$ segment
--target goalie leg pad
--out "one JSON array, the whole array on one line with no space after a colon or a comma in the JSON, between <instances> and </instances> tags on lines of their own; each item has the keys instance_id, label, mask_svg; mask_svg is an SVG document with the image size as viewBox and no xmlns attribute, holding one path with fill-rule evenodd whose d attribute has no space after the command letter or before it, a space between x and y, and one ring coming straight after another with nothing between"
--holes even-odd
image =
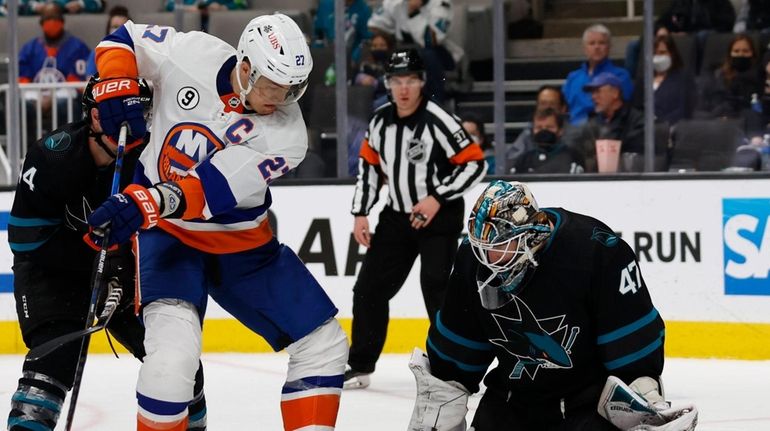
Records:
<instances>
[{"instance_id":1,"label":"goalie leg pad","mask_svg":"<svg viewBox=\"0 0 770 431\"><path fill-rule=\"evenodd\" d=\"M187 408L194 396L193 391L201 353L201 327L197 309L189 302L173 299L162 299L145 306L143 314L146 330L144 341L146 353L137 384L137 397L139 405L138 422L138 430L185 430L187 425Z\"/></svg>"},{"instance_id":2,"label":"goalie leg pad","mask_svg":"<svg viewBox=\"0 0 770 431\"><path fill-rule=\"evenodd\" d=\"M468 411L467 404L469 393L461 384L453 381L442 381L431 374L430 365L427 355L419 349L415 347L410 361L409 366L415 377L417 388L417 396L408 431L464 431L466 427L465 417Z\"/></svg>"},{"instance_id":3,"label":"goalie leg pad","mask_svg":"<svg viewBox=\"0 0 770 431\"><path fill-rule=\"evenodd\" d=\"M68 389L62 383L51 377L43 374L31 371L24 371L16 392L12 395L11 404L11 410L7 424L10 431L35 429L36 430L54 430Z\"/></svg>"},{"instance_id":4,"label":"goalie leg pad","mask_svg":"<svg viewBox=\"0 0 770 431\"><path fill-rule=\"evenodd\" d=\"M287 375L287 380L282 389L281 409L285 430L308 429L329 430L334 428L338 412L344 371L348 353L348 340L336 319L330 319L306 336L288 346L286 350L290 356Z\"/></svg>"}]
</instances>

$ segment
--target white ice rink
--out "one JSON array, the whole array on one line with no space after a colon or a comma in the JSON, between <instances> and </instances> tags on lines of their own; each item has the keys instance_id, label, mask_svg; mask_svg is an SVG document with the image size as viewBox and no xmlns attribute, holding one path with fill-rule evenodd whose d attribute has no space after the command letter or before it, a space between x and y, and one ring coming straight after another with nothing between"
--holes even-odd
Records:
<instances>
[{"instance_id":1,"label":"white ice rink","mask_svg":"<svg viewBox=\"0 0 770 431\"><path fill-rule=\"evenodd\" d=\"M770 431L770 361L733 361L668 359L664 375L668 398L675 403L696 402L700 412L699 431ZM203 358L209 414L209 431L261 430L282 430L279 408L280 389L284 381L286 356L282 354L205 354ZM338 422L338 430L394 431L404 430L411 414L415 389L412 376L407 367L408 355L383 355L369 389L344 392ZM74 430L127 431L134 429L135 405L134 388L139 362L124 354L119 360L109 355L91 355L88 359L74 426ZM11 396L15 389L24 357L16 355L0 355L0 401L3 430ZM471 401L471 415L479 399L476 395ZM63 419L58 429L63 429Z\"/></svg>"}]
</instances>

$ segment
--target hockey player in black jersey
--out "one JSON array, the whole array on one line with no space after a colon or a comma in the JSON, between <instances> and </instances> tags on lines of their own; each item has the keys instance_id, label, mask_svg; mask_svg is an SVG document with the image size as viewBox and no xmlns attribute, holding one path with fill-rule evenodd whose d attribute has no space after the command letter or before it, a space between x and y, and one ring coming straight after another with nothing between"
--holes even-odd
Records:
<instances>
[{"instance_id":1,"label":"hockey player in black jersey","mask_svg":"<svg viewBox=\"0 0 770 431\"><path fill-rule=\"evenodd\" d=\"M478 199L468 221L469 238L459 248L444 303L428 333L427 355L415 349L410 366L417 379L418 395L409 430L465 430L467 394L477 392L483 378L486 388L470 427L476 431L595 431L624 429L667 431L694 430L698 411L692 406L671 408L664 398L660 378L663 369L664 322L651 301L633 250L611 229L596 219L559 208L539 209L526 184L493 181ZM495 358L499 364L487 374L488 368Z\"/></svg>"},{"instance_id":2,"label":"hockey player in black jersey","mask_svg":"<svg viewBox=\"0 0 770 431\"><path fill-rule=\"evenodd\" d=\"M83 98L84 119L67 124L48 134L29 148L22 169L8 223L8 240L14 255L14 292L18 317L24 342L29 349L58 336L84 329L91 296L92 268L96 252L84 242L83 237L88 231L87 216L109 196L116 146L103 137L91 90L98 77L87 85ZM25 361L17 389L12 398L8 426L11 431L49 431L55 428L65 398L73 383L80 342L71 342L38 360ZM108 326L109 333L139 359L144 357L144 329L134 314L134 259L129 243L108 253L104 279L123 288L123 297ZM200 369L196 378L196 394L200 395L189 407L192 417L198 416L199 422L191 421L190 430L206 430L206 409L203 394L203 375ZM131 182L140 149L128 148L124 157L121 188ZM140 81L140 102L148 106L151 102L151 92L146 83Z\"/></svg>"}]
</instances>

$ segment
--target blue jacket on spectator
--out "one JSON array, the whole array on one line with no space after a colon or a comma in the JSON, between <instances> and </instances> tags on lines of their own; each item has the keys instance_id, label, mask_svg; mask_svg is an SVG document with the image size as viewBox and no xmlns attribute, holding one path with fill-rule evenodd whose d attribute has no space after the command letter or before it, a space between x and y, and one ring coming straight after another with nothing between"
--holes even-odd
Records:
<instances>
[{"instance_id":1,"label":"blue jacket on spectator","mask_svg":"<svg viewBox=\"0 0 770 431\"><path fill-rule=\"evenodd\" d=\"M579 69L570 72L562 89L564 95L568 105L571 124L580 124L586 121L589 113L593 111L594 105L590 93L584 91L583 88L594 76L600 73L607 72L611 73L619 78L622 82L622 87L623 99L627 101L630 100L633 93L633 83L627 70L621 67L615 66L610 59L606 59L595 66L592 74L588 74L588 63L584 62Z\"/></svg>"},{"instance_id":2,"label":"blue jacket on spectator","mask_svg":"<svg viewBox=\"0 0 770 431\"><path fill-rule=\"evenodd\" d=\"M44 66L55 67L61 74L56 81L82 81L86 79L86 61L91 51L82 40L66 33L55 50L47 47L42 37L37 37L24 44L19 53L19 82L33 82L38 74ZM55 64L48 59L55 58Z\"/></svg>"}]
</instances>

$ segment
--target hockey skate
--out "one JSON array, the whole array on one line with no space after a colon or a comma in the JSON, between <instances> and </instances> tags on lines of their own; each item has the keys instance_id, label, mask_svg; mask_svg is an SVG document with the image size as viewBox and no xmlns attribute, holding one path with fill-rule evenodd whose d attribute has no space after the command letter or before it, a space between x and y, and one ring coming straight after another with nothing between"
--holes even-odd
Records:
<instances>
[{"instance_id":1,"label":"hockey skate","mask_svg":"<svg viewBox=\"0 0 770 431\"><path fill-rule=\"evenodd\" d=\"M370 373L361 372L353 369L348 366L344 374L344 380L343 389L364 389L370 385Z\"/></svg>"}]
</instances>

